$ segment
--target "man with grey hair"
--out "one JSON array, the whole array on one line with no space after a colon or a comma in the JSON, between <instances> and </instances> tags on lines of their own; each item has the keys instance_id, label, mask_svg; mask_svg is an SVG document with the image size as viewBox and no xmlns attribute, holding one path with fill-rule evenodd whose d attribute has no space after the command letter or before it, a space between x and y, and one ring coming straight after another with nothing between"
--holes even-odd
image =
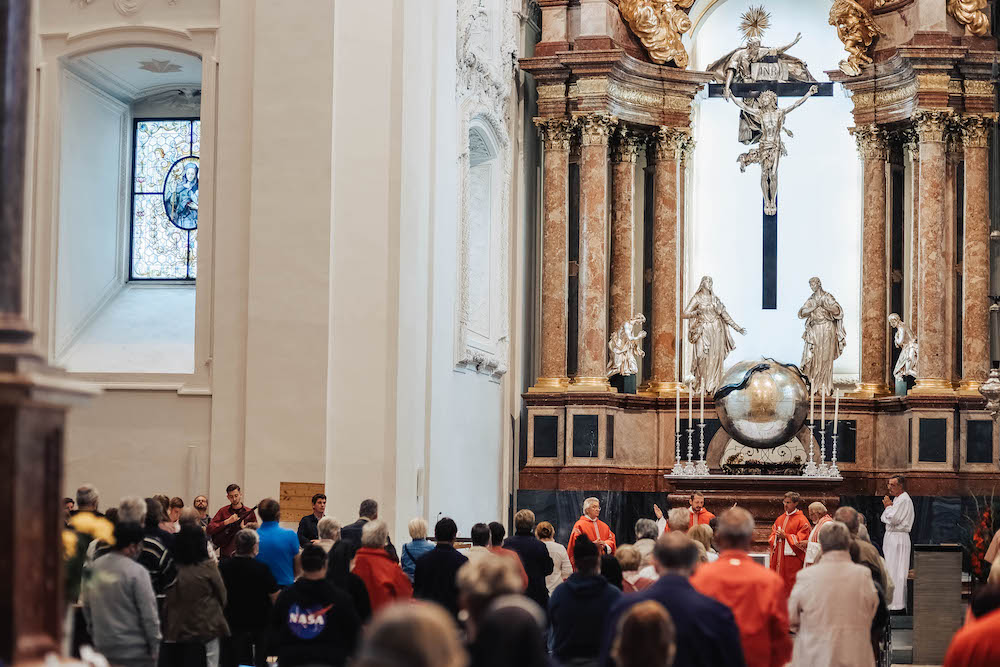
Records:
<instances>
[{"instance_id":1,"label":"man with grey hair","mask_svg":"<svg viewBox=\"0 0 1000 667\"><path fill-rule=\"evenodd\" d=\"M700 552L694 542L680 531L673 531L659 537L654 550L654 564L660 578L642 591L623 596L611 609L605 626L600 665L610 665L610 651L620 619L634 605L649 600L657 602L668 611L676 627L677 647L674 666L711 665L715 667L744 666L745 662L738 628L732 612L723 604L697 591L688 580L694 570Z\"/></svg>"},{"instance_id":2,"label":"man with grey hair","mask_svg":"<svg viewBox=\"0 0 1000 667\"><path fill-rule=\"evenodd\" d=\"M749 557L755 523L751 514L743 508L736 507L723 512L719 518L715 538L720 550L718 559L699 568L690 581L696 590L724 604L732 610L740 635L744 654L748 667L770 667L786 665L792 654L792 642L789 635L787 601L783 579L779 575Z\"/></svg>"},{"instance_id":3,"label":"man with grey hair","mask_svg":"<svg viewBox=\"0 0 1000 667\"><path fill-rule=\"evenodd\" d=\"M601 509L599 498L589 497L583 502L583 514L573 527L567 546L567 550L571 563L574 563L574 546L577 539L583 536L595 543L600 551L607 554L614 554L616 547L616 539L614 534L606 523L598 519Z\"/></svg>"},{"instance_id":4,"label":"man with grey hair","mask_svg":"<svg viewBox=\"0 0 1000 667\"><path fill-rule=\"evenodd\" d=\"M341 539L346 542L351 542L358 546L362 546L362 535L363 529L367 523L378 519L378 504L376 500L368 498L362 501L359 507L359 519L353 523L343 526L341 530ZM392 560L398 563L399 559L395 546L391 543L391 538L387 537L384 548L386 552Z\"/></svg>"},{"instance_id":5,"label":"man with grey hair","mask_svg":"<svg viewBox=\"0 0 1000 667\"><path fill-rule=\"evenodd\" d=\"M136 496L126 496L121 499L118 506L118 514L117 523L133 523L144 526L148 506L143 498ZM99 540L92 540L88 546L85 562L88 567L95 559L105 555L111 551L111 546L106 542Z\"/></svg>"},{"instance_id":6,"label":"man with grey hair","mask_svg":"<svg viewBox=\"0 0 1000 667\"><path fill-rule=\"evenodd\" d=\"M264 667L267 658L266 635L267 621L271 614L272 605L279 593L279 587L269 567L255 558L259 547L259 538L256 530L242 529L234 536L235 552L232 558L224 560L218 567L227 591L227 601L224 612L232 635L222 641L222 665L253 665Z\"/></svg>"},{"instance_id":7,"label":"man with grey hair","mask_svg":"<svg viewBox=\"0 0 1000 667\"><path fill-rule=\"evenodd\" d=\"M364 583L370 599L372 614L376 613L383 607L395 601L412 598L413 592L411 582L395 560L386 552L385 548L388 538L388 529L384 521L375 519L365 523L361 532L361 547L356 553L353 571Z\"/></svg>"},{"instance_id":8,"label":"man with grey hair","mask_svg":"<svg viewBox=\"0 0 1000 667\"><path fill-rule=\"evenodd\" d=\"M323 516L317 523L317 529L318 539L314 542L321 546L328 553L337 541L339 541L341 536L341 525L335 518Z\"/></svg>"},{"instance_id":9,"label":"man with grey hair","mask_svg":"<svg viewBox=\"0 0 1000 667\"><path fill-rule=\"evenodd\" d=\"M868 569L852 562L849 552L851 541L850 531L844 523L835 520L826 524L819 532L819 541L823 554L821 561L799 572L788 602L790 628L796 635L791 664L795 667L820 667L837 665L868 666L875 667L875 656L870 639L872 623L879 605L879 596Z\"/></svg>"},{"instance_id":10,"label":"man with grey hair","mask_svg":"<svg viewBox=\"0 0 1000 667\"><path fill-rule=\"evenodd\" d=\"M82 512L88 512L100 517L105 516L98 510L99 500L99 493L96 487L91 484L84 484L76 491L76 509L70 512L71 517Z\"/></svg>"},{"instance_id":11,"label":"man with grey hair","mask_svg":"<svg viewBox=\"0 0 1000 667\"><path fill-rule=\"evenodd\" d=\"M644 567L652 564L652 554L656 540L661 532L654 521L647 518L640 518L635 525L636 541L634 546L638 549L642 559L641 564Z\"/></svg>"},{"instance_id":12,"label":"man with grey hair","mask_svg":"<svg viewBox=\"0 0 1000 667\"><path fill-rule=\"evenodd\" d=\"M854 562L868 567L874 580L879 586L887 601L893 599L894 585L890 577L884 561L875 546L859 538L860 520L860 514L855 508L844 506L837 509L834 515L834 519L845 524L850 532L852 541L851 550Z\"/></svg>"},{"instance_id":13,"label":"man with grey hair","mask_svg":"<svg viewBox=\"0 0 1000 667\"><path fill-rule=\"evenodd\" d=\"M827 523L833 520L824 504L818 501L811 503L808 507L808 516L810 521L814 524L807 543L804 563L804 566L808 566L814 563L818 559L820 552L820 548L818 540L818 536L820 528Z\"/></svg>"}]
</instances>

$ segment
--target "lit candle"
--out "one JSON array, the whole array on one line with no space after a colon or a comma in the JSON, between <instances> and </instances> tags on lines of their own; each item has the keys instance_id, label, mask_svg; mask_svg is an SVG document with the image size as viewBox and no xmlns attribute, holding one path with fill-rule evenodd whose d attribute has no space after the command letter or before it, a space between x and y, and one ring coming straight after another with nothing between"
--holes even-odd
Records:
<instances>
[{"instance_id":1,"label":"lit candle","mask_svg":"<svg viewBox=\"0 0 1000 667\"><path fill-rule=\"evenodd\" d=\"M821 389L821 430L825 429L825 390Z\"/></svg>"},{"instance_id":2,"label":"lit candle","mask_svg":"<svg viewBox=\"0 0 1000 667\"><path fill-rule=\"evenodd\" d=\"M839 405L840 391L836 389L835 394L835 406L833 428L833 434L836 435L837 433L839 413Z\"/></svg>"},{"instance_id":3,"label":"lit candle","mask_svg":"<svg viewBox=\"0 0 1000 667\"><path fill-rule=\"evenodd\" d=\"M704 398L705 396L704 387L702 386L700 394L700 423L704 423Z\"/></svg>"},{"instance_id":4,"label":"lit candle","mask_svg":"<svg viewBox=\"0 0 1000 667\"><path fill-rule=\"evenodd\" d=\"M815 393L812 391L810 391L810 401L809 414L809 418L811 425L814 421L814 399Z\"/></svg>"},{"instance_id":5,"label":"lit candle","mask_svg":"<svg viewBox=\"0 0 1000 667\"><path fill-rule=\"evenodd\" d=\"M676 432L680 432L680 425L681 396L680 383L678 383L676 389Z\"/></svg>"}]
</instances>

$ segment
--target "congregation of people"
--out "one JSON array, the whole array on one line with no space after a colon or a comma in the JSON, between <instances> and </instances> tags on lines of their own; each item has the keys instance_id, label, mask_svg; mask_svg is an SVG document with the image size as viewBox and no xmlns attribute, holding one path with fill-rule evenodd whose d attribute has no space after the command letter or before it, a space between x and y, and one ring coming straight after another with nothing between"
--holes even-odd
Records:
<instances>
[{"instance_id":1,"label":"congregation of people","mask_svg":"<svg viewBox=\"0 0 1000 667\"><path fill-rule=\"evenodd\" d=\"M751 555L756 523L749 511L735 505L716 516L705 508L703 493L691 493L688 504L636 521L634 544L621 544L601 515L599 498L587 498L565 546L556 541L556 527L523 508L514 515L512 536L499 521L475 523L468 542L457 545L458 527L451 518L439 518L432 531L421 517L408 522L409 541L397 551L372 499L361 502L357 520L345 526L326 514L326 496L312 496L312 513L300 518L297 532L281 527L281 504L269 497L247 508L239 485L227 487L228 504L210 516L207 497L199 495L189 507L178 497L127 497L101 515L97 490L88 484L66 501L68 526L82 512L107 518L113 525L113 539L90 542L79 599L78 644L90 644L113 664L125 667L242 665L396 667L560 667L688 667L874 666L892 610L904 608L910 545L906 534L904 570L901 539L889 540L891 533L907 534L914 518L903 477L893 476L885 502L885 558L870 541L860 512L844 505L831 514L817 501L801 511L799 494L789 491L770 530L768 568ZM1000 664L1000 649L992 639L1000 629L1000 581L994 581L973 597L967 625L955 636L944 667Z\"/></svg>"}]
</instances>

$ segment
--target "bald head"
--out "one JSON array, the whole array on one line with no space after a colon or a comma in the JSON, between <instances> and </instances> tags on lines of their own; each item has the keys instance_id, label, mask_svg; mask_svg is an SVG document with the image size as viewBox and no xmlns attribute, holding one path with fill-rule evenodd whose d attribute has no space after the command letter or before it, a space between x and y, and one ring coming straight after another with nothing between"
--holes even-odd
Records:
<instances>
[{"instance_id":1,"label":"bald head","mask_svg":"<svg viewBox=\"0 0 1000 667\"><path fill-rule=\"evenodd\" d=\"M838 508L833 517L835 521L841 522L846 525L851 535L855 537L858 533L860 524L859 513L852 507L843 506Z\"/></svg>"},{"instance_id":2,"label":"bald head","mask_svg":"<svg viewBox=\"0 0 1000 667\"><path fill-rule=\"evenodd\" d=\"M715 533L715 540L720 549L738 549L746 551L750 548L754 526L753 516L746 510L740 507L736 507L725 511L720 515Z\"/></svg>"}]
</instances>

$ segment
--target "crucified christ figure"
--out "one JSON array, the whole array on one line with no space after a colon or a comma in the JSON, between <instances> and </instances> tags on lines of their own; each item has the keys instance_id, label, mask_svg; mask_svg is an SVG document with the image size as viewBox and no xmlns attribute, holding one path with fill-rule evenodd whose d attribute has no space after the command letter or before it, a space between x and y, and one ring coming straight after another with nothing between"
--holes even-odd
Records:
<instances>
[{"instance_id":1,"label":"crucified christ figure","mask_svg":"<svg viewBox=\"0 0 1000 667\"><path fill-rule=\"evenodd\" d=\"M818 92L818 86L812 85L804 96L786 108L779 108L777 95L772 91L763 91L757 99L757 106L751 106L734 97L729 98L740 108L760 124L761 128L758 146L738 157L741 172L745 172L747 165L757 163L761 168L761 186L765 202L764 211L766 215L776 215L777 177L778 166L780 157L787 154L780 135L783 130L788 136L793 136L791 131L783 127L784 119L793 110L802 104L810 97Z\"/></svg>"}]
</instances>

